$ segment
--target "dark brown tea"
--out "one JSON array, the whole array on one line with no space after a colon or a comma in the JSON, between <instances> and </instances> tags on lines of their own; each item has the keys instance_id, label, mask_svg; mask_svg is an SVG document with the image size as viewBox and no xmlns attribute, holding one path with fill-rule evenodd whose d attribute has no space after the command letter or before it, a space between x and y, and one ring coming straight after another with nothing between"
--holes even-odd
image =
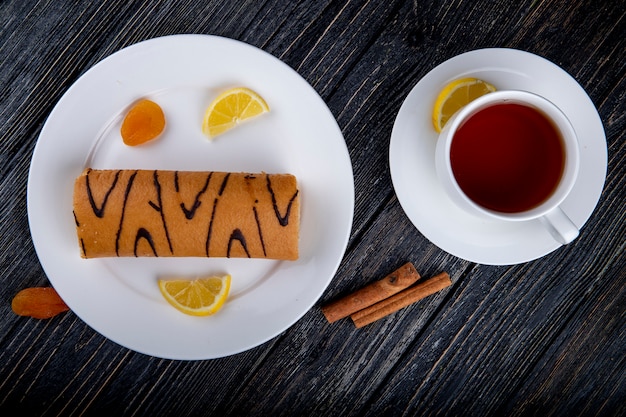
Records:
<instances>
[{"instance_id":1,"label":"dark brown tea","mask_svg":"<svg viewBox=\"0 0 626 417\"><path fill-rule=\"evenodd\" d=\"M565 152L563 140L553 124L539 110L519 104L507 103L492 105L481 110L468 118L455 133L450 150L451 167L457 182L465 194L478 205L497 212L510 213L522 212L536 207L549 198L559 183L565 167Z\"/></svg>"}]
</instances>

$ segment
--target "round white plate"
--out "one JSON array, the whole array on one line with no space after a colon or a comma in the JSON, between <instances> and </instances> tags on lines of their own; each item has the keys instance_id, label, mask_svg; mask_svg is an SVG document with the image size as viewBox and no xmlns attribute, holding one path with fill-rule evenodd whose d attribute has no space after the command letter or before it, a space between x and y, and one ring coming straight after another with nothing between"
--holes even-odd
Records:
<instances>
[{"instance_id":1,"label":"round white plate","mask_svg":"<svg viewBox=\"0 0 626 417\"><path fill-rule=\"evenodd\" d=\"M175 35L141 42L111 55L85 73L62 97L43 127L33 155L28 181L28 214L33 241L41 263L56 290L75 313L98 332L125 347L153 356L175 359L208 359L231 355L259 345L290 327L314 305L332 279L344 254L352 224L354 201L354 185L350 158L341 132L329 109L310 85L286 64L257 48L231 39L202 35ZM73 182L85 167L120 169L156 169L249 172L291 173L297 176L301 198L300 258L296 261L212 258L131 258L81 259L72 214ZM229 300L216 315L205 317L186 316L167 304L156 285L159 277L207 275L229 273L233 276ZM271 111L211 141L201 134L203 112L220 91L233 86L248 86L268 101ZM166 130L156 141L137 147L125 147L118 132L122 118L133 102L146 96L162 106L167 120Z\"/></svg>"},{"instance_id":2,"label":"round white plate","mask_svg":"<svg viewBox=\"0 0 626 417\"><path fill-rule=\"evenodd\" d=\"M596 206L603 188L607 166L607 150L605 134L599 115L591 100L578 83L562 69L544 58L520 50L495 48L471 51L455 57L437 66L418 82L406 98L396 118L390 141L390 167L393 184L401 206L413 224L423 235L440 248L458 257L481 264L506 265L526 262L548 254L560 246L538 220L513 223L481 219L465 212L453 203L440 185L436 176L434 159L437 136L431 121L432 107L439 92L447 83L457 78L474 77L486 80L499 89L519 89L536 93L552 101L564 111L571 121L578 136L581 153L580 174L571 193L562 205L564 211L580 229L588 219Z\"/></svg>"}]
</instances>

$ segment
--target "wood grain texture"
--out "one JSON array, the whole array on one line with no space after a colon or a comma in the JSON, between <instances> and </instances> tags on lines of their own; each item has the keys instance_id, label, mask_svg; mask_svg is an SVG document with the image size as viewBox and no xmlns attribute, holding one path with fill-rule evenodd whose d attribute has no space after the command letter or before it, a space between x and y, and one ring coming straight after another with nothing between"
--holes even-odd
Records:
<instances>
[{"instance_id":1,"label":"wood grain texture","mask_svg":"<svg viewBox=\"0 0 626 417\"><path fill-rule=\"evenodd\" d=\"M89 415L151 415L394 416L399 415L532 416L626 416L626 209L626 39L626 12L621 1L495 0L411 1L242 1L66 2L10 0L0 3L0 182L1 256L0 321L0 415L78 416ZM30 240L26 207L26 189L30 159L41 127L63 93L90 67L117 50L142 40L177 33L202 33L231 37L264 49L298 71L322 97L337 120L348 146L355 178L355 215L348 248L335 276L318 303L291 328L257 348L222 359L194 362L165 360L132 352L99 335L72 312L44 321L15 316L10 309L11 298L23 287L49 285ZM395 197L388 168L388 146L394 119L407 93L431 68L460 53L484 47L511 47L535 53L561 66L581 84L597 107L607 135L608 173L600 202L576 241L538 260L515 266L484 266L458 259L437 248L412 226ZM347 319L329 325L318 307L384 276L410 260L424 278L447 270L453 286L359 330Z\"/></svg>"}]
</instances>

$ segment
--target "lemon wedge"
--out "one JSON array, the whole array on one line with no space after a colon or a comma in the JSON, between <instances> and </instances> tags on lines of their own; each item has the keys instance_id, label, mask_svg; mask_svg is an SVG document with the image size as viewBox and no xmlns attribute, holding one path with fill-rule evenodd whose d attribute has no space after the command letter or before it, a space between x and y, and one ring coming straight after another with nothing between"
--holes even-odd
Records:
<instances>
[{"instance_id":1,"label":"lemon wedge","mask_svg":"<svg viewBox=\"0 0 626 417\"><path fill-rule=\"evenodd\" d=\"M488 93L496 91L495 87L487 82L476 78L461 78L453 81L449 83L442 89L437 98L433 110L432 117L433 125L436 131L440 132L453 114L472 101L479 97Z\"/></svg>"},{"instance_id":2,"label":"lemon wedge","mask_svg":"<svg viewBox=\"0 0 626 417\"><path fill-rule=\"evenodd\" d=\"M241 122L245 121L270 111L269 106L260 95L248 88L242 87L237 87L228 90L220 94L209 106L205 112L202 125L202 132L210 138L213 138L230 130Z\"/></svg>"},{"instance_id":3,"label":"lemon wedge","mask_svg":"<svg viewBox=\"0 0 626 417\"><path fill-rule=\"evenodd\" d=\"M217 276L205 277L194 279L161 279L158 281L159 289L166 300L174 307L185 314L197 316L205 316L213 314L220 310L226 301L229 292L231 280L231 276L227 274L223 276Z\"/></svg>"}]
</instances>

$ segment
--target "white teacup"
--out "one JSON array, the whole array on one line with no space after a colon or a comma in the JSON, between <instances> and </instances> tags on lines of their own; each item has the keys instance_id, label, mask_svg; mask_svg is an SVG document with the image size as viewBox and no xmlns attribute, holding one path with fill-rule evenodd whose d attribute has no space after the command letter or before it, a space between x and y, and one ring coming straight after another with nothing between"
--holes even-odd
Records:
<instances>
[{"instance_id":1,"label":"white teacup","mask_svg":"<svg viewBox=\"0 0 626 417\"><path fill-rule=\"evenodd\" d=\"M540 219L557 241L565 245L575 239L579 232L576 226L559 207L570 192L577 178L579 167L579 149L576 134L566 115L555 105L546 99L533 93L509 90L490 93L476 99L457 112L447 123L439 136L436 151L436 167L438 176L446 192L457 205L465 210L481 217L506 221L521 221Z\"/></svg>"}]
</instances>

